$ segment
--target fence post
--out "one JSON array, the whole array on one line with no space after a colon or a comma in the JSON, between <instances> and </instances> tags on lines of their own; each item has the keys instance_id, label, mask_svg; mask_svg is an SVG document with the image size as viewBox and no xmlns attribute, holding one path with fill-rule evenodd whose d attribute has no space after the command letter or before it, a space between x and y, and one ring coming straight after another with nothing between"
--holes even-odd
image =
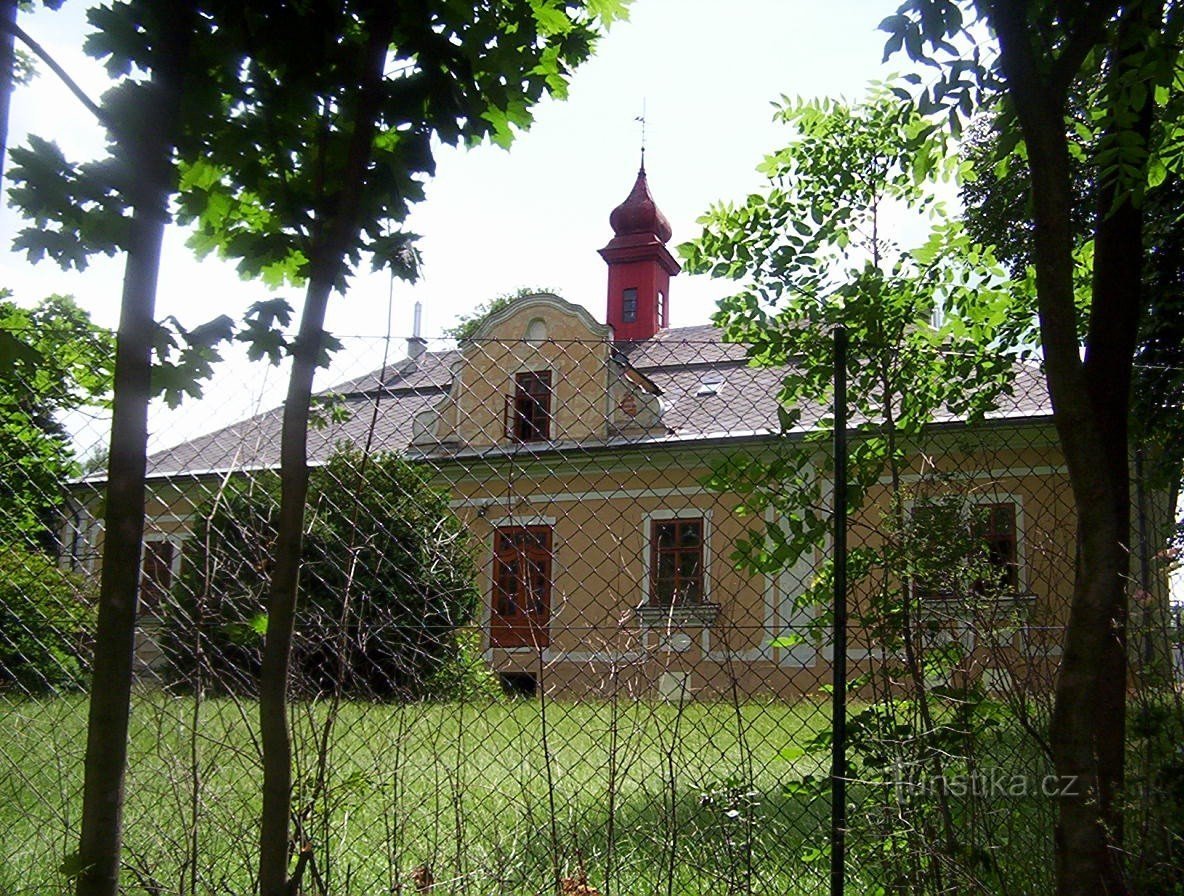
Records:
<instances>
[{"instance_id":1,"label":"fence post","mask_svg":"<svg viewBox=\"0 0 1184 896\"><path fill-rule=\"evenodd\" d=\"M846 744L847 576L847 423L846 364L848 337L845 327L839 325L834 332L834 495L833 499L834 599L833 617L834 639L832 666L832 756L831 779L831 896L843 896L845 880L846 786Z\"/></svg>"}]
</instances>

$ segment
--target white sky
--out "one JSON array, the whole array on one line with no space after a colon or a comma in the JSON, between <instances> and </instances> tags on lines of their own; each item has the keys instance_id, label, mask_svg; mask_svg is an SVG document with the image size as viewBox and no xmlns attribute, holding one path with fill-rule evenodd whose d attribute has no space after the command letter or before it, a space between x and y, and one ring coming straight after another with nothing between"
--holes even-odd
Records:
<instances>
[{"instance_id":1,"label":"white sky","mask_svg":"<svg viewBox=\"0 0 1184 896\"><path fill-rule=\"evenodd\" d=\"M638 163L639 131L635 120L645 102L648 121L647 167L652 192L674 228L672 246L696 235L695 220L714 199L739 198L760 184L754 168L763 154L785 140L771 121L771 100L781 94L861 96L868 81L881 76L883 37L874 27L896 5L895 0L842 0L836 3L795 0L636 0L629 20L615 25L592 60L576 72L567 101L542 103L534 126L507 152L488 145L470 151L441 149L436 177L407 225L421 234L426 276L418 286L396 285L395 330L405 334L410 328L412 302L424 302L424 335L434 336L479 302L522 286L550 286L604 320L605 265L595 252L611 238L607 215L630 189ZM174 313L188 326L222 313L237 317L266 291L262 285L240 281L230 265L211 258L199 263L184 246L184 233L174 230L167 239L158 300L159 317ZM28 303L54 291L73 293L101 324L116 324L123 260L99 260L83 275L65 275L49 262L33 266L7 250L20 221L9 209L0 210L0 281ZM13 97L10 145L20 145L28 131L55 140L74 158L101 153L102 133L48 71ZM102 70L81 53L85 3L70 2L60 12L24 16L21 23L97 98L106 84ZM328 327L337 334L382 334L386 329L387 278L359 276L347 297L334 299ZM672 325L704 323L728 285L683 274L671 285ZM300 292L280 291L298 307Z\"/></svg>"},{"instance_id":2,"label":"white sky","mask_svg":"<svg viewBox=\"0 0 1184 896\"><path fill-rule=\"evenodd\" d=\"M651 190L673 227L672 247L697 235L696 220L714 200L739 199L762 184L755 168L764 154L786 143L785 127L772 123L772 101L781 95L862 97L869 82L887 75L880 65L884 37L875 26L898 5L896 0L729 0L635 0L629 19L615 24L593 59L575 72L567 101L540 103L535 124L506 151L487 145L469 151L441 148L436 174L406 227L422 235L425 275L416 286L396 282L391 316L396 336L410 335L414 301L423 302L423 335L435 337L482 301L523 286L551 288L604 321L606 268L596 251L610 240L609 212L627 196L636 175L640 143L639 116L644 102L647 116L647 168ZM174 227L166 236L157 303L157 318L173 315L190 327L225 313L238 320L250 304L269 295L263 284L241 281L230 262L196 259L185 245L186 233ZM187 401L177 412L156 406L150 421L152 451L281 403L286 372L248 363L232 350L200 402ZM33 265L7 248L23 221L8 207L0 208L0 283L28 305L53 292L73 294L101 325L117 324L123 258L96 259L84 273L63 273L51 261ZM22 146L29 132L56 141L74 161L103 154L103 132L51 73L43 70L30 86L18 89L12 103L9 146ZM74 0L55 13L40 10L20 22L96 99L108 85L103 69L81 52L87 3ZM334 296L326 326L337 336L383 336L387 331L389 277L364 274L355 279L347 296ZM682 274L671 284L671 326L705 323L730 283ZM320 388L376 368L383 358L380 339L352 342L317 379ZM82 418L67 421L83 457L106 443L105 420ZM289 288L278 291L298 310L303 292ZM392 358L403 356L402 342L392 347Z\"/></svg>"}]
</instances>

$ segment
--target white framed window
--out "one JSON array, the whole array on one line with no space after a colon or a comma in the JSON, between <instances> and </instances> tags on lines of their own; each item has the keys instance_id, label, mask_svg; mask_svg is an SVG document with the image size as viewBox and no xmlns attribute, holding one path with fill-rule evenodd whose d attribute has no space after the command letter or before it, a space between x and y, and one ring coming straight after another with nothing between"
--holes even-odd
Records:
<instances>
[{"instance_id":1,"label":"white framed window","mask_svg":"<svg viewBox=\"0 0 1184 896\"><path fill-rule=\"evenodd\" d=\"M181 568L182 538L164 535L146 535L143 540L140 569L139 606L141 613L154 616L159 614L180 574Z\"/></svg>"},{"instance_id":2,"label":"white framed window","mask_svg":"<svg viewBox=\"0 0 1184 896\"><path fill-rule=\"evenodd\" d=\"M553 412L552 403L552 375L550 370L523 371L515 375L513 393L505 397L504 425L506 439L522 443L546 441L552 438L551 425Z\"/></svg>"},{"instance_id":3,"label":"white framed window","mask_svg":"<svg viewBox=\"0 0 1184 896\"><path fill-rule=\"evenodd\" d=\"M646 514L643 519L643 606L657 608L711 605L711 511L698 508L665 509Z\"/></svg>"},{"instance_id":4,"label":"white framed window","mask_svg":"<svg viewBox=\"0 0 1184 896\"><path fill-rule=\"evenodd\" d=\"M954 541L954 552L964 549L975 556L968 558L980 573L968 586L971 593L1015 595L1027 592L1027 581L1023 532L1023 506L1019 496L1004 492L991 491L966 495L942 494L911 502L909 509L912 524L921 540L931 535L948 547ZM948 588L940 582L927 582L923 579L915 584L921 597L940 599ZM926 533L927 518L932 518L936 531Z\"/></svg>"}]
</instances>

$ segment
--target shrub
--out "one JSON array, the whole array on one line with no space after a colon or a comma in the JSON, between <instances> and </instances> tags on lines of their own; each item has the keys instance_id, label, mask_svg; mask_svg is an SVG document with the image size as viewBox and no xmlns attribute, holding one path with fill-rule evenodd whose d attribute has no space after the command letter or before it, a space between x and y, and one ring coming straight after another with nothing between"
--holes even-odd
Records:
<instances>
[{"instance_id":1,"label":"shrub","mask_svg":"<svg viewBox=\"0 0 1184 896\"><path fill-rule=\"evenodd\" d=\"M0 550L0 686L32 693L79 687L83 684L94 617L94 602L85 579L59 568L51 557L11 543Z\"/></svg>"},{"instance_id":2,"label":"shrub","mask_svg":"<svg viewBox=\"0 0 1184 896\"><path fill-rule=\"evenodd\" d=\"M456 634L456 651L433 675L428 688L428 697L457 700L498 699L504 697L504 690L499 679L482 654L482 639L479 631L467 629Z\"/></svg>"},{"instance_id":3,"label":"shrub","mask_svg":"<svg viewBox=\"0 0 1184 896\"><path fill-rule=\"evenodd\" d=\"M311 476L292 664L295 692L318 695L338 689L351 696L426 697L444 668L462 657L458 629L472 620L477 601L469 535L448 508L447 495L432 488L424 472L390 453L365 460L355 450L342 448ZM266 624L265 607L279 505L279 477L269 472L231 485L204 508L174 599L163 615L164 647L174 675L184 680L200 669L221 687L237 691L250 690L257 679Z\"/></svg>"}]
</instances>

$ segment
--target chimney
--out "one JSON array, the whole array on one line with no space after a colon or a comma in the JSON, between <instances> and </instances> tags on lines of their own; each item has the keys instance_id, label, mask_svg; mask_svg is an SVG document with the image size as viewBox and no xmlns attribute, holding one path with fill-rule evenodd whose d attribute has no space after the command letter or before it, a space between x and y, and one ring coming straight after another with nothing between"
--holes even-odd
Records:
<instances>
[{"instance_id":1,"label":"chimney","mask_svg":"<svg viewBox=\"0 0 1184 896\"><path fill-rule=\"evenodd\" d=\"M426 340L421 336L422 308L421 302L417 301L414 306L413 332L411 337L407 341L407 350L408 358L412 360L417 360L426 352L427 344Z\"/></svg>"}]
</instances>

